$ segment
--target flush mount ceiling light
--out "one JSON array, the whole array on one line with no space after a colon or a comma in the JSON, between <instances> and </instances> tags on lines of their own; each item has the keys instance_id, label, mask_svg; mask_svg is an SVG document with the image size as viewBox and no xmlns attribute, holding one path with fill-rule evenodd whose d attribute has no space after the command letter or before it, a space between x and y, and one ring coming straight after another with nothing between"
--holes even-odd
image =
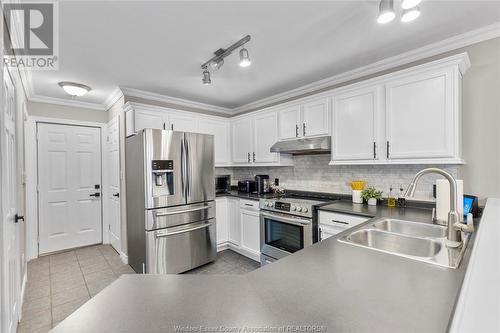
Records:
<instances>
[{"instance_id":1,"label":"flush mount ceiling light","mask_svg":"<svg viewBox=\"0 0 500 333\"><path fill-rule=\"evenodd\" d=\"M420 11L418 6L412 8L403 10L401 18L401 21L405 23L410 22L414 20L420 16Z\"/></svg>"},{"instance_id":2,"label":"flush mount ceiling light","mask_svg":"<svg viewBox=\"0 0 500 333\"><path fill-rule=\"evenodd\" d=\"M89 86L77 83L65 81L61 82L57 84L69 95L73 97L79 97L83 96L88 93L91 89Z\"/></svg>"},{"instance_id":3,"label":"flush mount ceiling light","mask_svg":"<svg viewBox=\"0 0 500 333\"><path fill-rule=\"evenodd\" d=\"M203 76L202 83L207 85L211 84L210 73L208 70L209 66L213 70L219 70L224 63L224 59L228 56L235 50L241 47L245 44L250 41L251 37L252 36L248 35L238 41L225 49L221 48L214 52L214 56L200 66L203 71ZM242 47L239 53L240 57L240 61L239 65L242 67L248 67L251 63L247 48Z\"/></svg>"},{"instance_id":4,"label":"flush mount ceiling light","mask_svg":"<svg viewBox=\"0 0 500 333\"><path fill-rule=\"evenodd\" d=\"M401 4L402 9L409 9L414 7L420 4L421 0L403 0Z\"/></svg>"},{"instance_id":5,"label":"flush mount ceiling light","mask_svg":"<svg viewBox=\"0 0 500 333\"><path fill-rule=\"evenodd\" d=\"M385 24L391 22L395 17L394 5L394 1L392 0L381 0L379 6L379 14L377 20L377 22L381 24Z\"/></svg>"}]
</instances>

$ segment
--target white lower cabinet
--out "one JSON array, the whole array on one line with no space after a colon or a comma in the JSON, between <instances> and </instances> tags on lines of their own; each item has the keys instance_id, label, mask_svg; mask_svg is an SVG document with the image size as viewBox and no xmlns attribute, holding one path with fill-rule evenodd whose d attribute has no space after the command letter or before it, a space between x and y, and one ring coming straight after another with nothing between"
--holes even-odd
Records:
<instances>
[{"instance_id":1,"label":"white lower cabinet","mask_svg":"<svg viewBox=\"0 0 500 333\"><path fill-rule=\"evenodd\" d=\"M240 214L239 211L239 199L235 198L231 198L227 198L228 206L227 204L228 214L228 242L233 245L239 247L241 242Z\"/></svg>"},{"instance_id":2,"label":"white lower cabinet","mask_svg":"<svg viewBox=\"0 0 500 333\"><path fill-rule=\"evenodd\" d=\"M220 197L216 199L217 235L217 245L219 251L228 248L256 261L260 261L260 229L259 206L259 202L257 201L240 199L232 197Z\"/></svg>"},{"instance_id":3,"label":"white lower cabinet","mask_svg":"<svg viewBox=\"0 0 500 333\"><path fill-rule=\"evenodd\" d=\"M346 230L354 227L360 224L369 220L370 218L362 216L323 211L319 210L319 222L320 240L324 240L328 238Z\"/></svg>"},{"instance_id":4,"label":"white lower cabinet","mask_svg":"<svg viewBox=\"0 0 500 333\"><path fill-rule=\"evenodd\" d=\"M260 228L259 209L257 201L240 200L240 212L241 234L241 251L247 256L255 260L260 260Z\"/></svg>"},{"instance_id":5,"label":"white lower cabinet","mask_svg":"<svg viewBox=\"0 0 500 333\"><path fill-rule=\"evenodd\" d=\"M229 216L228 201L226 197L216 198L216 226L217 246L223 246L228 243L229 235Z\"/></svg>"}]
</instances>

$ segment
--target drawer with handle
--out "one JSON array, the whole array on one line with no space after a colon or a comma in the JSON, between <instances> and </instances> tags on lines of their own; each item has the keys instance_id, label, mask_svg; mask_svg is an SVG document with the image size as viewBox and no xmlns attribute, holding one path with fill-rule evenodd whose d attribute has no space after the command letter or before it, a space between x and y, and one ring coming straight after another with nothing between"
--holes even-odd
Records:
<instances>
[{"instance_id":1,"label":"drawer with handle","mask_svg":"<svg viewBox=\"0 0 500 333\"><path fill-rule=\"evenodd\" d=\"M240 208L242 209L255 210L259 210L259 201L249 200L240 199Z\"/></svg>"},{"instance_id":2,"label":"drawer with handle","mask_svg":"<svg viewBox=\"0 0 500 333\"><path fill-rule=\"evenodd\" d=\"M367 217L354 215L338 213L325 211L319 211L319 224L329 226L333 228L339 228L344 230L350 228L367 221L371 218Z\"/></svg>"}]
</instances>

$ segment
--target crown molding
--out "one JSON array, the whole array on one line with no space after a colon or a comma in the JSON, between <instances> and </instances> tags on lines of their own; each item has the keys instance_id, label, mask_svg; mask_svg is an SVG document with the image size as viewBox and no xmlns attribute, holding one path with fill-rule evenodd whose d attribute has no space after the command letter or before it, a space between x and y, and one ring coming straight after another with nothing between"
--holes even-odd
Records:
<instances>
[{"instance_id":1,"label":"crown molding","mask_svg":"<svg viewBox=\"0 0 500 333\"><path fill-rule=\"evenodd\" d=\"M99 103L92 103L75 100L60 98L51 97L38 95L32 95L27 97L30 102L35 102L52 104L65 106L70 107L84 108L93 110L102 111L106 111L103 105Z\"/></svg>"},{"instance_id":2,"label":"crown molding","mask_svg":"<svg viewBox=\"0 0 500 333\"><path fill-rule=\"evenodd\" d=\"M166 103L198 109L205 111L227 114L233 114L232 109L213 105L199 102L196 102L184 99L169 96L156 93L149 92L137 89L124 87L119 87L125 96L140 98Z\"/></svg>"},{"instance_id":3,"label":"crown molding","mask_svg":"<svg viewBox=\"0 0 500 333\"><path fill-rule=\"evenodd\" d=\"M380 72L451 51L483 41L495 38L500 37L500 22L445 39L441 41L424 46L383 60L312 83L250 103L232 109L234 115L244 112L251 111L278 103L285 100L291 99L336 85Z\"/></svg>"},{"instance_id":4,"label":"crown molding","mask_svg":"<svg viewBox=\"0 0 500 333\"><path fill-rule=\"evenodd\" d=\"M120 87L116 87L113 91L104 102L104 108L106 111L110 109L120 98L124 97L124 95Z\"/></svg>"}]
</instances>

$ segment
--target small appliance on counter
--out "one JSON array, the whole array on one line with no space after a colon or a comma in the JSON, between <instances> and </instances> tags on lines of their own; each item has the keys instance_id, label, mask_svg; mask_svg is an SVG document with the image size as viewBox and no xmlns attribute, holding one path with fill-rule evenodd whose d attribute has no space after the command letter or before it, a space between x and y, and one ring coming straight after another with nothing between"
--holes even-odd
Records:
<instances>
[{"instance_id":1,"label":"small appliance on counter","mask_svg":"<svg viewBox=\"0 0 500 333\"><path fill-rule=\"evenodd\" d=\"M231 176L229 175L216 175L215 178L215 184L216 194L224 193L228 193L231 189Z\"/></svg>"},{"instance_id":2,"label":"small appliance on counter","mask_svg":"<svg viewBox=\"0 0 500 333\"><path fill-rule=\"evenodd\" d=\"M256 190L255 188L255 193L260 194L265 194L270 193L270 183L269 176L267 175L256 175L255 178L255 184Z\"/></svg>"},{"instance_id":3,"label":"small appliance on counter","mask_svg":"<svg viewBox=\"0 0 500 333\"><path fill-rule=\"evenodd\" d=\"M255 192L256 188L256 184L254 180L244 180L242 181L238 181L238 190L239 192L250 193Z\"/></svg>"}]
</instances>

